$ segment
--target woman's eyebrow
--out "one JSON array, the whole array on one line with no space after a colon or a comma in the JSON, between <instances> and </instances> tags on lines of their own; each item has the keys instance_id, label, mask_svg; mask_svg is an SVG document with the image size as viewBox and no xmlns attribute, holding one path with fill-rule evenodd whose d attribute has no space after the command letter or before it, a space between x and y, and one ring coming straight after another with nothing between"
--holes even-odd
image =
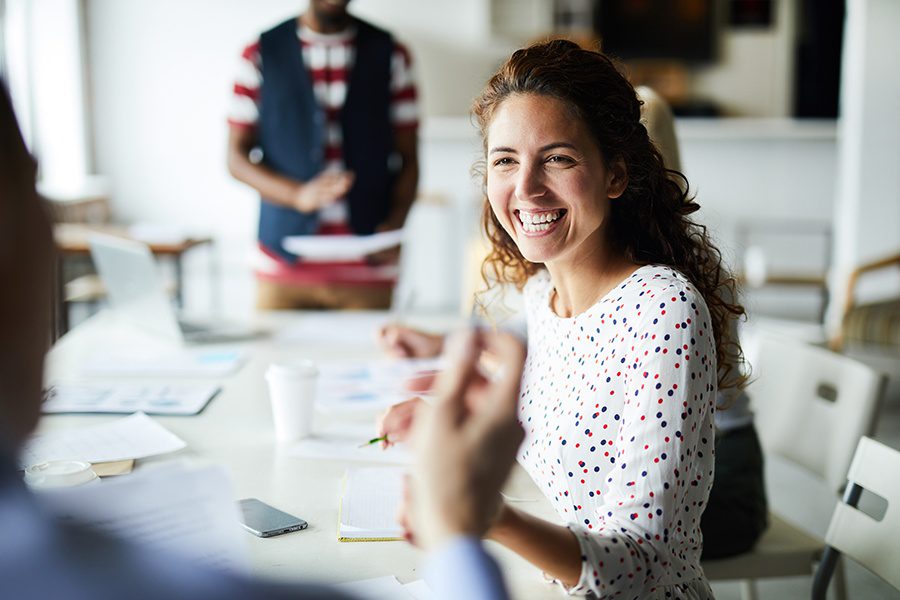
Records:
<instances>
[{"instance_id":1,"label":"woman's eyebrow","mask_svg":"<svg viewBox=\"0 0 900 600\"><path fill-rule=\"evenodd\" d=\"M578 151L574 144L566 142L553 142L555 143L548 144L544 146L539 149L542 153L553 149L560 148L565 148Z\"/></svg>"},{"instance_id":2,"label":"woman's eyebrow","mask_svg":"<svg viewBox=\"0 0 900 600\"><path fill-rule=\"evenodd\" d=\"M578 151L574 144L563 142L559 142L554 142L543 146L539 148L539 152L545 152L554 149L561 148L565 148ZM516 150L510 147L499 146L490 149L488 154L501 153L508 153L517 154Z\"/></svg>"},{"instance_id":3,"label":"woman's eyebrow","mask_svg":"<svg viewBox=\"0 0 900 600\"><path fill-rule=\"evenodd\" d=\"M513 154L517 153L516 150L510 147L505 147L501 146L499 147L495 147L489 150L488 154L501 153L513 153Z\"/></svg>"}]
</instances>

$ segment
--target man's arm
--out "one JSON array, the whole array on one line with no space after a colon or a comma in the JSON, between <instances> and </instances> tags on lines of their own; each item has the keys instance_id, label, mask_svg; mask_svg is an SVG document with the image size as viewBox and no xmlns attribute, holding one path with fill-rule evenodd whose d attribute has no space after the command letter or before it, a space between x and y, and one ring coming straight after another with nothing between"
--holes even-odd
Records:
<instances>
[{"instance_id":1,"label":"man's arm","mask_svg":"<svg viewBox=\"0 0 900 600\"><path fill-rule=\"evenodd\" d=\"M386 220L378 228L379 232L402 228L415 199L419 176L418 148L417 129L414 127L395 129L395 149L402 160L402 166L396 178L391 200L391 210Z\"/></svg>"},{"instance_id":2,"label":"man's arm","mask_svg":"<svg viewBox=\"0 0 900 600\"><path fill-rule=\"evenodd\" d=\"M416 423L416 466L411 484L407 489L409 511L400 517L409 535L422 545L435 551L428 565L429 582L438 598L469 598L499 600L507 598L505 586L496 564L484 551L478 538L488 530L501 505L500 492L514 463L524 433L516 418L519 387L526 350L517 338L504 333L471 332L448 341L448 368L438 377L436 405ZM488 380L477 368L478 357L486 351L496 356L499 370Z\"/></svg>"},{"instance_id":3,"label":"man's arm","mask_svg":"<svg viewBox=\"0 0 900 600\"><path fill-rule=\"evenodd\" d=\"M256 145L256 128L231 125L229 134L227 156L228 169L232 176L258 191L265 200L302 212L313 212L345 195L353 183L353 175L347 172L323 172L306 182L302 182L278 173L263 165L250 161L250 153Z\"/></svg>"}]
</instances>

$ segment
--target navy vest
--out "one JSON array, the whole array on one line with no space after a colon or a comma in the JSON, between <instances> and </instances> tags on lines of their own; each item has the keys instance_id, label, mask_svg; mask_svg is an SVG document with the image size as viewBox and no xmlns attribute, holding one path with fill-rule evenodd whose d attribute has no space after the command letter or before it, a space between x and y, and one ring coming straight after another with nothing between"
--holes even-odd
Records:
<instances>
[{"instance_id":1,"label":"navy vest","mask_svg":"<svg viewBox=\"0 0 900 600\"><path fill-rule=\"evenodd\" d=\"M393 130L390 117L391 100L390 83L394 42L390 34L355 18L352 25L356 28L354 62L350 70L346 100L339 118L343 132L343 154L346 167L355 174L354 183L347 196L350 229L357 234L369 234L386 219L390 209L395 170L390 167L394 149ZM321 172L324 166L325 114L315 99L309 74L303 62L301 46L297 36L297 19L290 19L261 35L262 83L258 129L258 144L263 153L262 163L275 171L305 182ZM270 251L292 262L297 258L283 249L281 243L284 236L313 234L318 226L318 214L306 214L262 200L260 209L259 240Z\"/></svg>"}]
</instances>

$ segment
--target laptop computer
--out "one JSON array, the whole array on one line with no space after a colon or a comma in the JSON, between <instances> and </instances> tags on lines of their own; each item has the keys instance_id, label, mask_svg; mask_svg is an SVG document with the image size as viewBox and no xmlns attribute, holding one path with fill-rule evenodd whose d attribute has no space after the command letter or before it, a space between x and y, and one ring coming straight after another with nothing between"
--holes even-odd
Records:
<instances>
[{"instance_id":1,"label":"laptop computer","mask_svg":"<svg viewBox=\"0 0 900 600\"><path fill-rule=\"evenodd\" d=\"M104 235L95 235L88 239L93 262L106 288L109 304L114 311L141 329L177 341L189 343L207 343L243 340L258 337L262 332L247 326L225 323L200 322L180 318L167 295L154 257L148 245L140 242Z\"/></svg>"}]
</instances>

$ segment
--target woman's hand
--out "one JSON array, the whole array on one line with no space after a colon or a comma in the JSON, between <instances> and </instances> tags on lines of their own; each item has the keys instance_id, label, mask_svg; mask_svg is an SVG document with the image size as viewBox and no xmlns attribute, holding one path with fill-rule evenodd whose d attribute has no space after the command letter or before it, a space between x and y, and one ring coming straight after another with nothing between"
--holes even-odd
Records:
<instances>
[{"instance_id":1,"label":"woman's hand","mask_svg":"<svg viewBox=\"0 0 900 600\"><path fill-rule=\"evenodd\" d=\"M398 324L387 324L379 330L378 338L381 346L390 355L402 358L431 358L439 356L443 349L444 339L442 335L428 333Z\"/></svg>"},{"instance_id":2,"label":"woman's hand","mask_svg":"<svg viewBox=\"0 0 900 600\"><path fill-rule=\"evenodd\" d=\"M406 441L409 437L413 427L417 410L427 410L427 405L422 398L417 397L394 405L379 417L377 425L379 437L386 437L381 443L382 448L388 448L396 443Z\"/></svg>"}]
</instances>

